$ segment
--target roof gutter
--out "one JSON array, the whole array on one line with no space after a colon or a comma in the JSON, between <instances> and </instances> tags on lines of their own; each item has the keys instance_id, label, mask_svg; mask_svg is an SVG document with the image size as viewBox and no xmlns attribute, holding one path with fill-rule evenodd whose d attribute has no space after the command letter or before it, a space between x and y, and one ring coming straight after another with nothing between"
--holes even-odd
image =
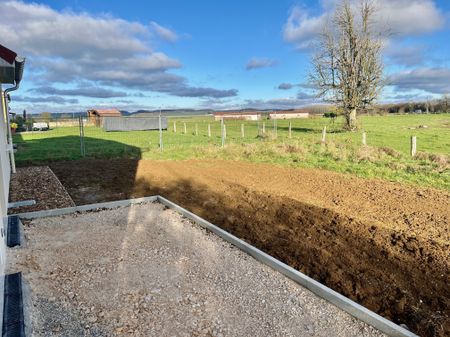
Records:
<instances>
[{"instance_id":1,"label":"roof gutter","mask_svg":"<svg viewBox=\"0 0 450 337\"><path fill-rule=\"evenodd\" d=\"M10 157L11 167L12 173L16 173L15 161L13 144L11 126L10 127L9 108L9 101L8 96L9 92L15 91L19 88L21 80L22 80L25 63L25 58L20 57L16 56L14 61L14 65L15 70L14 75L14 86L4 90L4 100L6 109L7 121L8 143L9 149L8 147Z\"/></svg>"}]
</instances>

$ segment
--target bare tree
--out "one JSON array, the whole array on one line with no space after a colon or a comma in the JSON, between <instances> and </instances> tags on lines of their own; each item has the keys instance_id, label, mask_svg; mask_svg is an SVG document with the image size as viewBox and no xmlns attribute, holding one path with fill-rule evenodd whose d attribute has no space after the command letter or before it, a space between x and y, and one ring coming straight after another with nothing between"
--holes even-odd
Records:
<instances>
[{"instance_id":1,"label":"bare tree","mask_svg":"<svg viewBox=\"0 0 450 337\"><path fill-rule=\"evenodd\" d=\"M373 25L375 9L372 3L366 0L360 0L360 8L354 8L348 1L344 0L336 10L331 24L325 27L317 46L317 53L312 57L313 71L310 76L310 80L317 91L318 96L327 101L337 104L343 111L345 118L345 128L354 131L357 127L357 115L359 111L374 103L379 94L382 87L383 66L381 60L382 42L381 35L375 32Z\"/></svg>"}]
</instances>

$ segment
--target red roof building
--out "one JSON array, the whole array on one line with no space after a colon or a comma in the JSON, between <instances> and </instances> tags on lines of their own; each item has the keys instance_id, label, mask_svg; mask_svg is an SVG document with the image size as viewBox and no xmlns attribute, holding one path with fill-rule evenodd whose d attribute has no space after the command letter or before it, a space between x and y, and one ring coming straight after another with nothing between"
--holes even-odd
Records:
<instances>
[{"instance_id":1,"label":"red roof building","mask_svg":"<svg viewBox=\"0 0 450 337\"><path fill-rule=\"evenodd\" d=\"M113 108L109 109L93 109L86 111L88 112L88 116L89 118L94 117L119 117L121 116L121 112L117 109L116 108Z\"/></svg>"}]
</instances>

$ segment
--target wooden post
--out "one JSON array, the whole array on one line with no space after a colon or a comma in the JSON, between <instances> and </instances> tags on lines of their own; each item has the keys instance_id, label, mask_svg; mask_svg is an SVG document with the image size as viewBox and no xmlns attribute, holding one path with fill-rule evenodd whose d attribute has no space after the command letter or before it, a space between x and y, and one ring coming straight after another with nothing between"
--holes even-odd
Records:
<instances>
[{"instance_id":1,"label":"wooden post","mask_svg":"<svg viewBox=\"0 0 450 337\"><path fill-rule=\"evenodd\" d=\"M278 138L278 130L277 119L275 115L275 118L273 120L273 134L275 138Z\"/></svg>"},{"instance_id":2,"label":"wooden post","mask_svg":"<svg viewBox=\"0 0 450 337\"><path fill-rule=\"evenodd\" d=\"M362 135L362 145L365 145L363 146L367 145L366 138L366 132L363 132Z\"/></svg>"},{"instance_id":3,"label":"wooden post","mask_svg":"<svg viewBox=\"0 0 450 337\"><path fill-rule=\"evenodd\" d=\"M198 136L198 125L196 122L195 127L195 135Z\"/></svg>"},{"instance_id":4,"label":"wooden post","mask_svg":"<svg viewBox=\"0 0 450 337\"><path fill-rule=\"evenodd\" d=\"M241 124L241 137L244 138L245 138L245 135L244 124Z\"/></svg>"},{"instance_id":5,"label":"wooden post","mask_svg":"<svg viewBox=\"0 0 450 337\"><path fill-rule=\"evenodd\" d=\"M176 122L173 122L173 132L176 133L177 132L176 127Z\"/></svg>"},{"instance_id":6,"label":"wooden post","mask_svg":"<svg viewBox=\"0 0 450 337\"><path fill-rule=\"evenodd\" d=\"M265 122L263 122L262 125L262 133L265 134Z\"/></svg>"},{"instance_id":7,"label":"wooden post","mask_svg":"<svg viewBox=\"0 0 450 337\"><path fill-rule=\"evenodd\" d=\"M211 137L211 126L212 125L208 124L208 137Z\"/></svg>"},{"instance_id":8,"label":"wooden post","mask_svg":"<svg viewBox=\"0 0 450 337\"><path fill-rule=\"evenodd\" d=\"M324 126L322 133L322 143L325 143L326 141L326 126Z\"/></svg>"},{"instance_id":9,"label":"wooden post","mask_svg":"<svg viewBox=\"0 0 450 337\"><path fill-rule=\"evenodd\" d=\"M224 123L224 139L228 138L227 137L226 126Z\"/></svg>"},{"instance_id":10,"label":"wooden post","mask_svg":"<svg viewBox=\"0 0 450 337\"><path fill-rule=\"evenodd\" d=\"M188 133L187 132L187 129L185 121L183 124L184 124L184 134Z\"/></svg>"},{"instance_id":11,"label":"wooden post","mask_svg":"<svg viewBox=\"0 0 450 337\"><path fill-rule=\"evenodd\" d=\"M224 147L225 143L224 126L225 128L223 117L221 120L221 146Z\"/></svg>"},{"instance_id":12,"label":"wooden post","mask_svg":"<svg viewBox=\"0 0 450 337\"><path fill-rule=\"evenodd\" d=\"M411 156L414 157L416 155L417 151L417 140L416 136L411 136Z\"/></svg>"},{"instance_id":13,"label":"wooden post","mask_svg":"<svg viewBox=\"0 0 450 337\"><path fill-rule=\"evenodd\" d=\"M289 121L289 138L292 138L292 123L293 122Z\"/></svg>"}]
</instances>

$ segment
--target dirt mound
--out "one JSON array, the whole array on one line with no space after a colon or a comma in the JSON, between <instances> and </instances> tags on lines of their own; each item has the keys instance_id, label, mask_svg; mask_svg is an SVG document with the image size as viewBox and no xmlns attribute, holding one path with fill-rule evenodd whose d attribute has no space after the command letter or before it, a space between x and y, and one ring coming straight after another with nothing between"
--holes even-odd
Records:
<instances>
[{"instance_id":1,"label":"dirt mound","mask_svg":"<svg viewBox=\"0 0 450 337\"><path fill-rule=\"evenodd\" d=\"M60 163L51 166L78 204L89 202L155 194L163 195L247 241L310 276L380 314L424 336L445 336L450 330L449 310L450 306L450 267L449 263L450 239L450 197L448 193L431 189L421 189L375 180L366 180L326 171L282 168L274 166L222 161L155 162L145 161L85 161L76 165ZM89 187L90 193L80 192Z\"/></svg>"}]
</instances>

